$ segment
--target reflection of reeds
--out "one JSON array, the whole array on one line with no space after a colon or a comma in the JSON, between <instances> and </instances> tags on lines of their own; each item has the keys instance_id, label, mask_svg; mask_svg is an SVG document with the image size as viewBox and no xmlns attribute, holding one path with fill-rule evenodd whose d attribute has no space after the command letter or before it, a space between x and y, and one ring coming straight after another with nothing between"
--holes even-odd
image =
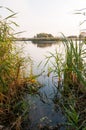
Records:
<instances>
[{"instance_id":1,"label":"reflection of reeds","mask_svg":"<svg viewBox=\"0 0 86 130\"><path fill-rule=\"evenodd\" d=\"M65 114L66 114L68 121L68 123L67 124L69 129L76 129L78 130L86 128L86 109L85 111L86 104L85 100L86 96L85 97L86 91L86 48L85 49L84 46L86 47L85 43L85 41L78 41L68 40L64 37L65 40L63 41L65 52L65 56L64 60L62 55L61 57L62 54L59 54L56 50L55 54L54 54L50 52L50 56L48 57L45 65L49 63L51 61L52 65L51 67L51 71L49 72L53 72L57 75L58 79L58 89L60 90L62 97L63 101L61 100L60 104L63 106ZM60 83L63 82L63 86L60 86ZM83 102L85 103L81 103L81 101ZM51 60L52 58L54 60ZM63 80L62 78L63 75ZM85 116L84 118L82 117Z\"/></svg>"}]
</instances>

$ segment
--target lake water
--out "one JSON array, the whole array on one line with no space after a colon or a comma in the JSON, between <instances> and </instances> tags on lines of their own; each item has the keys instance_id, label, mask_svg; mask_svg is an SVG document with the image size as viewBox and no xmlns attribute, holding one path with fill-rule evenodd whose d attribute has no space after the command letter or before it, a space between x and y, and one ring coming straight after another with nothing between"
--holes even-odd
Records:
<instances>
[{"instance_id":1,"label":"lake water","mask_svg":"<svg viewBox=\"0 0 86 130\"><path fill-rule=\"evenodd\" d=\"M35 94L36 95L26 95L27 100L30 104L30 110L28 114L29 120L26 121L26 126L25 130L39 130L39 129L44 127L45 126L49 126L50 129L52 129L52 127L56 127L57 126L59 130L65 130L65 128L61 126L60 128L60 124L63 124L65 122L65 118L61 110L61 109L58 104L54 104L53 100L55 96L57 93L57 89L54 85L53 79L53 75L52 73L49 77L47 74L47 70L45 66L44 68L43 65L45 62L45 56L49 56L49 52L55 53L56 48L58 52L63 54L64 52L64 48L62 43L61 42L53 43L38 43L40 44L35 43L35 44L29 41L25 42L20 42L16 45L21 46L23 46L23 55L26 57L30 56L32 58L33 62L32 68L34 76L40 74L43 70L44 72L38 79L38 80L43 86L43 87L39 89L39 95ZM42 61L41 67L40 65L38 68L38 66L41 61ZM28 75L28 69L26 70L27 74L25 75ZM57 77L55 80L57 81Z\"/></svg>"}]
</instances>

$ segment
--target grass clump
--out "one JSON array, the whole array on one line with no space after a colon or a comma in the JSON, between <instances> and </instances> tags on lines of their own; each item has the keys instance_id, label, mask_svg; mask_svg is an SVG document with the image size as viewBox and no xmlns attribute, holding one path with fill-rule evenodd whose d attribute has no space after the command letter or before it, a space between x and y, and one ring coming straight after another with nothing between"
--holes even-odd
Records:
<instances>
[{"instance_id":1,"label":"grass clump","mask_svg":"<svg viewBox=\"0 0 86 130\"><path fill-rule=\"evenodd\" d=\"M18 130L22 129L21 125L23 121L26 116L27 111L28 111L29 106L26 102L24 98L24 92L27 86L27 84L26 86L27 81L24 74L25 73L24 69L25 71L26 62L29 62L30 65L32 62L30 58L30 56L27 60L26 58L21 56L21 49L20 51L16 48L14 44L15 42L14 31L12 27L13 25L17 26L17 24L11 20L15 15L16 13L7 8L10 12L12 14L3 19L4 18L0 17L0 129L5 129L6 127L11 130ZM32 81L28 81L30 82L28 83L30 88L32 87ZM36 92L36 87L38 86L35 86L35 90ZM32 90L31 90L30 93L34 91ZM35 83L33 84L36 84L36 80ZM30 78L30 76L27 77ZM28 91L29 93L29 90Z\"/></svg>"},{"instance_id":2,"label":"grass clump","mask_svg":"<svg viewBox=\"0 0 86 130\"><path fill-rule=\"evenodd\" d=\"M67 118L67 124L66 122L67 128L67 129L71 130L73 129L78 130L82 130L86 129L86 47L85 40L79 41L77 41L69 40L64 37L65 40L63 42L65 54L63 55L58 53L56 49L55 54L52 53L51 52L49 57L47 57L47 61L46 64L51 60L52 66L51 68L51 72L54 72L58 78L58 90L61 94L61 98L59 100L55 99L55 103L56 101L57 100L62 107ZM50 59L54 59L52 60Z\"/></svg>"}]
</instances>

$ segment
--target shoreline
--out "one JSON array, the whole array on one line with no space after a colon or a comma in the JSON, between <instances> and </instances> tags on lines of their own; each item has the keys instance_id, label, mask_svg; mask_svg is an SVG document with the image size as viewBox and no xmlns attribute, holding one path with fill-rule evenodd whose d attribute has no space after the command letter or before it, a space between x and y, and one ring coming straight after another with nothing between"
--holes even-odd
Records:
<instances>
[{"instance_id":1,"label":"shoreline","mask_svg":"<svg viewBox=\"0 0 86 130\"><path fill-rule=\"evenodd\" d=\"M16 38L13 40L18 41L32 41L33 43L40 42L44 43L49 42L49 43L53 42L64 41L65 39L70 40L78 41L81 40L85 40L86 38L84 37L71 38L65 37L67 38Z\"/></svg>"}]
</instances>

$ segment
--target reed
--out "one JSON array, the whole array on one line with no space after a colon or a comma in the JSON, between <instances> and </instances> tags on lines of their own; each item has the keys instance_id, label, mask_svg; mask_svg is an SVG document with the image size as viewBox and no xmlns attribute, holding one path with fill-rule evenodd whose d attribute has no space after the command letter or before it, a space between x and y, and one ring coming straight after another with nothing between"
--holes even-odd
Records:
<instances>
[{"instance_id":1,"label":"reed","mask_svg":"<svg viewBox=\"0 0 86 130\"><path fill-rule=\"evenodd\" d=\"M65 62L64 71L64 90L63 95L67 105L65 105L66 114L68 119L68 121L71 127L78 130L80 129L84 129L86 125L86 119L83 117L86 115L86 111L85 110L86 104L81 103L81 99L84 103L85 99L86 89L86 66L85 68L86 62L86 48L85 41L79 41L73 42L75 41L65 39L64 44L66 48ZM84 116L83 114L84 111Z\"/></svg>"},{"instance_id":2,"label":"reed","mask_svg":"<svg viewBox=\"0 0 86 130\"><path fill-rule=\"evenodd\" d=\"M46 57L46 63L45 65L51 62L51 67L50 72L53 72L58 79L58 90L61 94L61 98L59 99L59 103L62 107L65 115L66 115L67 119L67 124L66 122L67 128L67 129L71 130L74 129L79 130L83 129L84 130L86 127L86 107L85 99L86 97L86 45L84 40L82 41L77 41L69 40L65 37L64 36L65 41L64 39L63 43L65 51L65 54L59 54L59 52L55 51L55 53L50 53L49 57Z\"/></svg>"},{"instance_id":3,"label":"reed","mask_svg":"<svg viewBox=\"0 0 86 130\"><path fill-rule=\"evenodd\" d=\"M24 93L26 90L29 92L27 93L31 93L34 91L31 89L34 83L35 85L35 92L37 91L36 86L37 88L37 83L35 79L33 84L33 82L32 83L33 78L29 75L26 79L25 72L25 68L27 63L27 61L30 66L32 63L32 61L30 57L26 59L26 58L21 55L22 49L18 50L15 45L15 32L13 28L11 27L15 26L13 25L18 26L15 22L12 21L12 18L17 14L8 8L6 8L11 14L7 17L3 19L4 18L0 17L0 129L4 129L4 127L6 127L11 130L20 130L22 126L22 122L23 122L26 116L27 111L29 111L29 104L25 101L24 97ZM27 88L27 84L29 84L29 88L28 91ZM29 80L30 79L32 80Z\"/></svg>"}]
</instances>

